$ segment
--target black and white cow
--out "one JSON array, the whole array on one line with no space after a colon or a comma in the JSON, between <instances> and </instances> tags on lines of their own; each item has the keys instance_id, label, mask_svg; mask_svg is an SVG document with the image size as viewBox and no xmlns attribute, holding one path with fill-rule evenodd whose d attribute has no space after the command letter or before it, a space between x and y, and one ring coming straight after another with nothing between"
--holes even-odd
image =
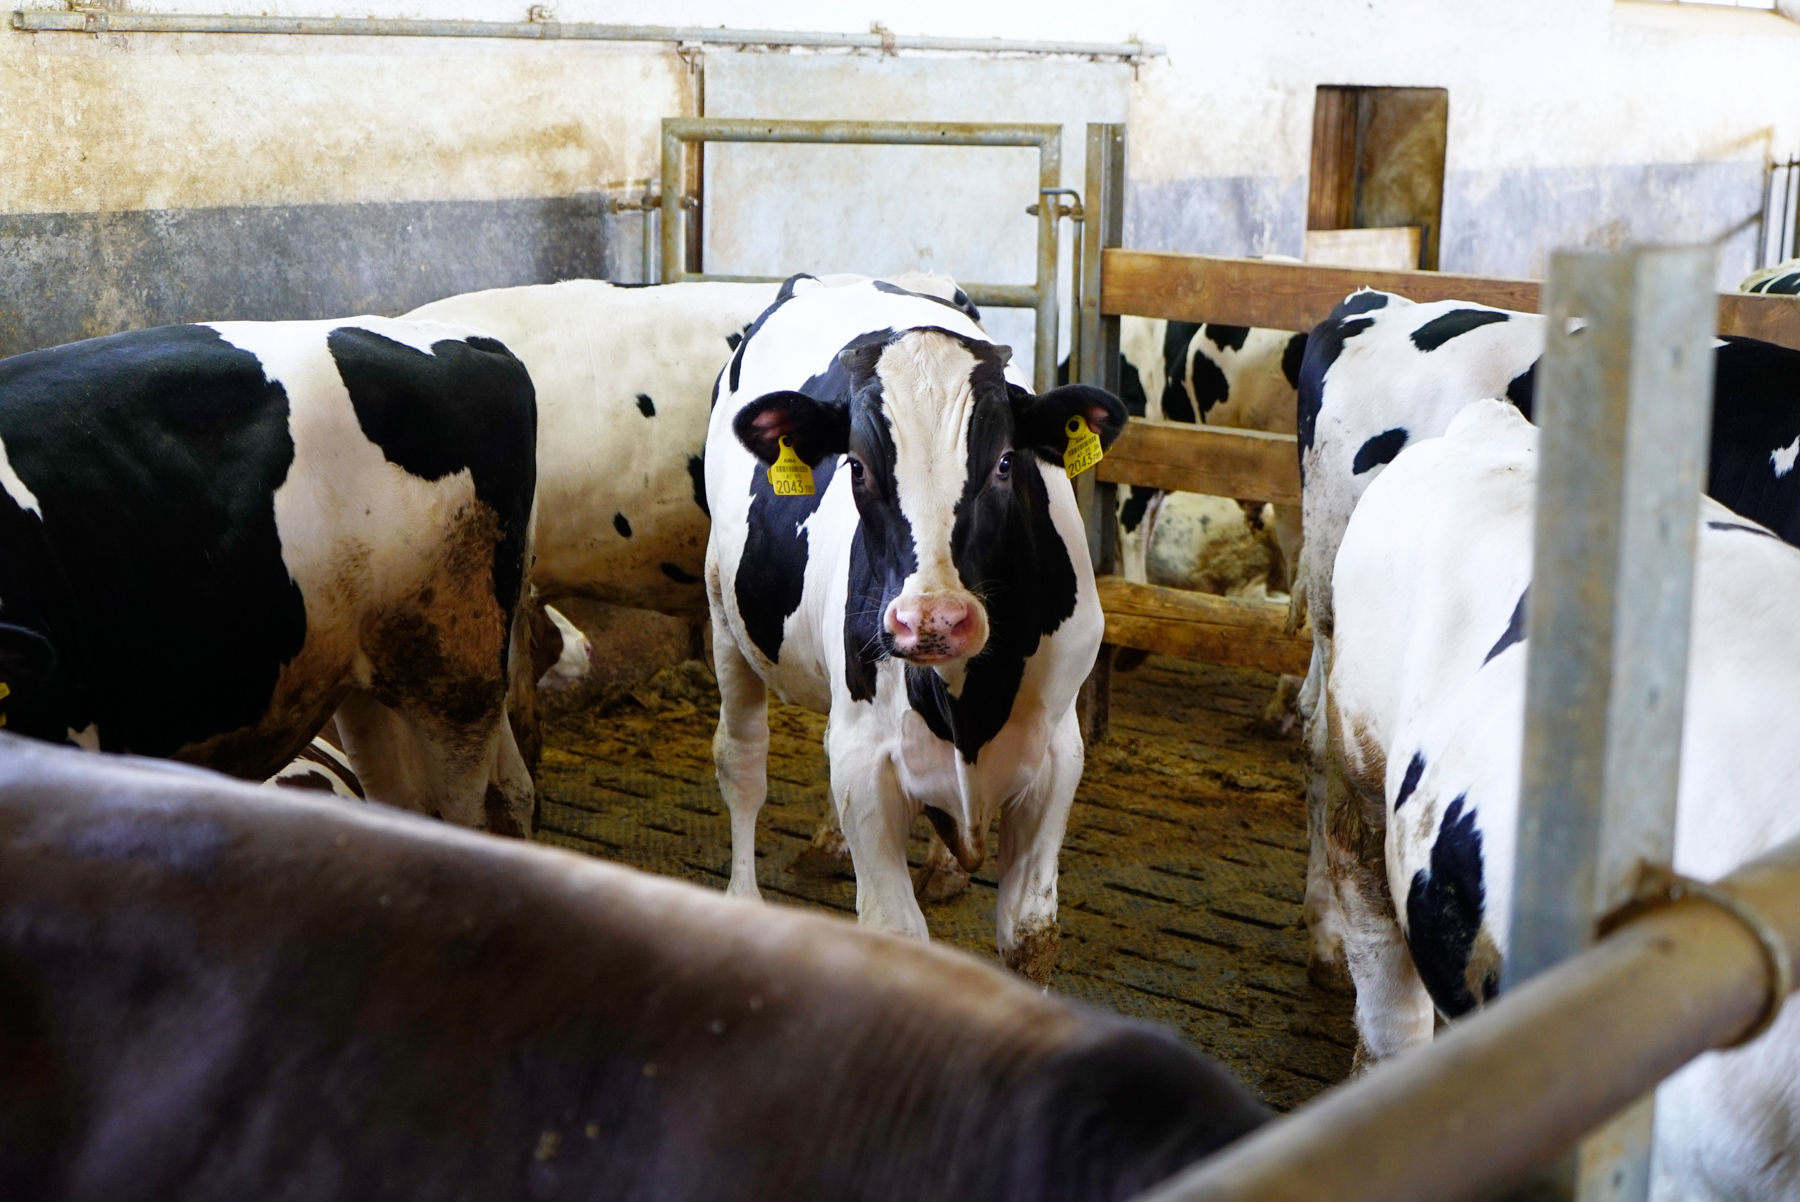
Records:
<instances>
[{"instance_id":1,"label":"black and white cow","mask_svg":"<svg viewBox=\"0 0 1800 1202\"><path fill-rule=\"evenodd\" d=\"M1368 1053L1386 1057L1432 1038L1435 1010L1453 1018L1477 1007L1496 992L1507 950L1515 856L1525 688L1525 608L1532 564L1537 432L1513 407L1485 400L1461 409L1444 436L1412 445L1369 487L1345 531L1335 570L1336 626L1329 689L1333 763L1360 804L1385 815L1385 881L1366 864L1338 865L1347 958L1356 987L1358 1029ZM1673 867L1689 876L1710 880L1800 834L1792 783L1800 774L1800 611L1800 551L1710 499L1702 499ZM1657 1099L1657 1197L1669 1199L1788 1199L1800 1195L1800 1167L1791 1141L1800 1124L1800 1011L1790 1006L1770 1031L1745 1050L1707 1057L1670 1080Z\"/></svg>"},{"instance_id":2,"label":"black and white cow","mask_svg":"<svg viewBox=\"0 0 1800 1202\"><path fill-rule=\"evenodd\" d=\"M1756 272L1740 283L1739 290L1743 292L1779 295L1800 295L1800 259L1792 259Z\"/></svg>"},{"instance_id":3,"label":"black and white cow","mask_svg":"<svg viewBox=\"0 0 1800 1202\"><path fill-rule=\"evenodd\" d=\"M696 282L630 288L592 279L460 294L420 307L406 318L455 322L485 331L504 342L530 372L539 404L538 507L533 582L546 599L575 593L618 605L698 616L706 606L701 574L708 523L701 468L711 389L744 330L775 299L775 284Z\"/></svg>"},{"instance_id":4,"label":"black and white cow","mask_svg":"<svg viewBox=\"0 0 1800 1202\"><path fill-rule=\"evenodd\" d=\"M699 1202L797 1198L876 1202L953 1198L1002 1202L1128 1199L1262 1123L1267 1113L1240 1085L1165 1031L1055 999L962 953L872 934L819 914L748 907L713 891L510 840L487 839L395 812L245 786L181 765L81 755L0 735L0 1177L9 1199L232 1198Z\"/></svg>"},{"instance_id":5,"label":"black and white cow","mask_svg":"<svg viewBox=\"0 0 1800 1202\"><path fill-rule=\"evenodd\" d=\"M921 806L964 869L980 865L991 818L1002 816L997 940L1006 963L1042 981L1055 964L1057 855L1084 757L1074 701L1098 650L1103 621L1071 487L1061 464L1071 427L1109 445L1126 421L1123 405L1101 390L1071 385L1036 397L1009 375L1008 354L954 306L880 281L830 290L803 276L792 278L736 351L713 416L706 456L707 493L714 520L706 570L722 705L714 755L733 830L731 893L755 897L754 824L766 793L767 693L827 713L831 790L857 874L858 914L870 926L924 938L928 931L906 872L905 839ZM785 446L812 470L814 492L777 496L768 468Z\"/></svg>"},{"instance_id":6,"label":"black and white cow","mask_svg":"<svg viewBox=\"0 0 1800 1202\"><path fill-rule=\"evenodd\" d=\"M335 711L348 753L371 796L464 823L520 832L530 829L533 787L503 714L509 671L522 670L520 610L530 549L535 411L530 378L503 345L459 327L373 317L341 321L186 325L113 335L0 360L0 681L7 728L39 738L182 759L260 780L286 764Z\"/></svg>"},{"instance_id":7,"label":"black and white cow","mask_svg":"<svg viewBox=\"0 0 1800 1202\"><path fill-rule=\"evenodd\" d=\"M1120 319L1120 393L1130 416L1286 434L1295 432L1296 390L1307 334L1267 329L1125 316ZM1147 559L1156 521L1166 495L1162 490L1135 485L1122 489L1119 501L1120 572L1126 579L1142 583L1148 580ZM1292 571L1300 540L1300 515L1285 505L1275 507L1274 528L1288 573Z\"/></svg>"},{"instance_id":8,"label":"black and white cow","mask_svg":"<svg viewBox=\"0 0 1800 1202\"><path fill-rule=\"evenodd\" d=\"M538 505L533 583L547 600L572 593L627 607L698 616L706 610L701 574L709 525L702 467L712 390L747 328L776 298L778 284L693 281L639 288L586 279L459 294L407 313L407 319L450 321L485 331L504 342L529 371L539 400ZM931 292L968 307L967 299L947 276L916 274L894 278L911 290ZM866 276L825 276L831 285L861 282Z\"/></svg>"},{"instance_id":9,"label":"black and white cow","mask_svg":"<svg viewBox=\"0 0 1800 1202\"><path fill-rule=\"evenodd\" d=\"M263 782L272 787L308 790L330 794L348 800L365 801L367 796L347 756L326 737L322 735L313 738L289 764Z\"/></svg>"},{"instance_id":10,"label":"black and white cow","mask_svg":"<svg viewBox=\"0 0 1800 1202\"><path fill-rule=\"evenodd\" d=\"M1294 597L1294 615L1310 615L1315 643L1313 665L1300 695L1314 771L1309 774L1309 816L1313 837L1307 909L1319 958L1336 961L1335 924L1321 856L1333 801L1321 795L1325 732L1319 695L1329 671L1334 614L1331 575L1344 530L1365 489L1404 446L1442 433L1462 407L1485 397L1505 397L1530 417L1535 393L1535 366L1544 349L1545 317L1454 301L1421 304L1387 293L1363 290L1348 297L1311 335L1300 373L1298 434L1303 490L1303 541ZM1793 472L1800 453L1800 351L1746 338L1729 337L1716 342L1713 413L1707 491L1727 507L1800 544L1800 473Z\"/></svg>"}]
</instances>

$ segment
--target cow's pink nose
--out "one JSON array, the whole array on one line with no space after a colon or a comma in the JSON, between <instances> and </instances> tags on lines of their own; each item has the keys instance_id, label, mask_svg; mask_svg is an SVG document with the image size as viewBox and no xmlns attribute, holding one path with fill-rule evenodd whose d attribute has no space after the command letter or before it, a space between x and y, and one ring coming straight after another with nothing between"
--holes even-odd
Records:
<instances>
[{"instance_id":1,"label":"cow's pink nose","mask_svg":"<svg viewBox=\"0 0 1800 1202\"><path fill-rule=\"evenodd\" d=\"M968 600L927 595L896 598L887 610L886 625L897 652L907 658L923 661L958 658L977 652L980 623L977 607Z\"/></svg>"}]
</instances>

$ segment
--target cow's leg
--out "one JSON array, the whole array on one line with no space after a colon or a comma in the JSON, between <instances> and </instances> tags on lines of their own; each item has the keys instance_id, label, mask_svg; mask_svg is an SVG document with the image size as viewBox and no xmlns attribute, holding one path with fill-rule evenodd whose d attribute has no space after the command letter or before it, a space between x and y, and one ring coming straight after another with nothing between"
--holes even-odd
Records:
<instances>
[{"instance_id":1,"label":"cow's leg","mask_svg":"<svg viewBox=\"0 0 1800 1202\"><path fill-rule=\"evenodd\" d=\"M1342 944L1346 965L1355 990L1355 1017L1359 1038L1356 1067L1360 1068L1431 1041L1435 1026L1435 1011L1398 924L1379 864L1371 864L1334 840L1330 865L1340 909Z\"/></svg>"},{"instance_id":2,"label":"cow's leg","mask_svg":"<svg viewBox=\"0 0 1800 1202\"><path fill-rule=\"evenodd\" d=\"M1136 583L1146 583L1148 555L1157 517L1167 494L1160 490L1151 491L1138 521L1127 529L1123 519L1123 512L1126 506L1134 504L1134 489L1122 489L1119 496L1120 522L1117 535L1118 543L1119 569L1124 579Z\"/></svg>"},{"instance_id":3,"label":"cow's leg","mask_svg":"<svg viewBox=\"0 0 1800 1202\"><path fill-rule=\"evenodd\" d=\"M530 834L534 795L530 775L499 706L483 721L466 724L451 723L434 713L400 712L361 690L353 690L340 706L336 716L345 751L371 799L443 818L459 825L522 837Z\"/></svg>"},{"instance_id":4,"label":"cow's leg","mask_svg":"<svg viewBox=\"0 0 1800 1202\"><path fill-rule=\"evenodd\" d=\"M362 783L367 799L442 817L432 800L439 792L436 767L417 738L413 727L401 715L359 688L347 694L333 718L340 745Z\"/></svg>"},{"instance_id":5,"label":"cow's leg","mask_svg":"<svg viewBox=\"0 0 1800 1202\"><path fill-rule=\"evenodd\" d=\"M929 938L927 925L915 895L906 860L907 839L919 809L902 792L892 764L886 755L870 750L863 732L832 725L827 732L831 785L843 833L850 849L856 877L856 900L859 922L874 929L924 939Z\"/></svg>"},{"instance_id":6,"label":"cow's leg","mask_svg":"<svg viewBox=\"0 0 1800 1202\"><path fill-rule=\"evenodd\" d=\"M727 892L737 897L761 898L756 879L755 853L756 821L766 798L768 738L767 687L740 651L719 606L714 607L714 664L721 698L719 721L712 744L718 784L730 816L732 849L731 869Z\"/></svg>"},{"instance_id":7,"label":"cow's leg","mask_svg":"<svg viewBox=\"0 0 1800 1202\"><path fill-rule=\"evenodd\" d=\"M1060 940L1057 913L1058 860L1068 818L1085 759L1078 718L1071 710L1048 740L1046 751L1047 765L1038 787L1031 788L1002 807L997 912L997 941L1004 964L1036 983L1046 986L1057 966Z\"/></svg>"},{"instance_id":8,"label":"cow's leg","mask_svg":"<svg viewBox=\"0 0 1800 1202\"><path fill-rule=\"evenodd\" d=\"M1334 804L1329 786L1342 784L1330 767L1330 744L1323 693L1328 650L1319 640L1315 640L1313 657L1298 697L1306 756L1304 795L1307 815L1308 861L1303 911L1310 938L1309 975L1317 985L1342 987L1344 966L1343 918L1327 861L1327 816Z\"/></svg>"},{"instance_id":9,"label":"cow's leg","mask_svg":"<svg viewBox=\"0 0 1800 1202\"><path fill-rule=\"evenodd\" d=\"M1358 1068L1431 1040L1435 1026L1435 1010L1414 963L1394 911L1386 874L1386 808L1382 757L1363 752L1354 761L1348 756L1345 724L1328 695L1322 705L1328 736L1325 764L1324 864L1335 903L1335 916L1345 964L1355 989L1355 1013L1359 1037Z\"/></svg>"}]
</instances>

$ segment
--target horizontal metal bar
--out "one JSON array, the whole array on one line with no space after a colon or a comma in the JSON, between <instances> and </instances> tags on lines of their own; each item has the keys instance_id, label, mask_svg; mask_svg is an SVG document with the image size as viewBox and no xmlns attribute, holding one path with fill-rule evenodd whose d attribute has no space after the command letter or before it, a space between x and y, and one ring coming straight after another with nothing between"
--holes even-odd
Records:
<instances>
[{"instance_id":1,"label":"horizontal metal bar","mask_svg":"<svg viewBox=\"0 0 1800 1202\"><path fill-rule=\"evenodd\" d=\"M958 281L958 285L976 306L1000 308L1036 308L1038 294L1032 285L1016 285L965 283ZM680 281L734 282L743 283L776 283L787 277L684 272L674 278Z\"/></svg>"},{"instance_id":2,"label":"horizontal metal bar","mask_svg":"<svg viewBox=\"0 0 1800 1202\"><path fill-rule=\"evenodd\" d=\"M1651 911L1581 954L1539 975L1450 1029L1429 1046L1388 1061L1139 1197L1138 1202L1286 1202L1327 1198L1337 1202L1381 1202L1429 1198L1437 1202L1491 1197L1696 1056L1733 1043L1753 1028L1779 990L1767 953L1750 927L1721 905L1692 898ZM1764 921L1792 958L1800 956L1800 839L1732 873L1716 886Z\"/></svg>"},{"instance_id":3,"label":"horizontal metal bar","mask_svg":"<svg viewBox=\"0 0 1800 1202\"><path fill-rule=\"evenodd\" d=\"M810 143L908 145L936 145L1039 148L1060 144L1061 126L1053 124L966 123L944 122L771 120L748 118L668 118L663 121L664 136L683 142Z\"/></svg>"},{"instance_id":4,"label":"horizontal metal bar","mask_svg":"<svg viewBox=\"0 0 1800 1202\"><path fill-rule=\"evenodd\" d=\"M1022 40L615 24L371 18L296 18L215 14L148 14L89 11L14 10L12 28L32 32L236 34L276 34L322 36L467 37L554 40L592 40L738 46L767 46L1076 56L1133 60L1164 55L1164 46L1136 41L1117 43Z\"/></svg>"}]
</instances>

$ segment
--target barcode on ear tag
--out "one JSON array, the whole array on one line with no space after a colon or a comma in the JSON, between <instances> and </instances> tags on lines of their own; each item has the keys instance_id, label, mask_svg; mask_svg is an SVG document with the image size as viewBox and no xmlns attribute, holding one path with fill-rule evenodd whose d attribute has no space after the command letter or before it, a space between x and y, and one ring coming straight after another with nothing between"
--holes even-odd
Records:
<instances>
[{"instance_id":1,"label":"barcode on ear tag","mask_svg":"<svg viewBox=\"0 0 1800 1202\"><path fill-rule=\"evenodd\" d=\"M1100 462L1104 454L1099 435L1080 416L1072 416L1065 427L1068 440L1064 457L1064 465L1067 476L1072 479Z\"/></svg>"},{"instance_id":2,"label":"barcode on ear tag","mask_svg":"<svg viewBox=\"0 0 1800 1202\"><path fill-rule=\"evenodd\" d=\"M779 439L780 450L777 459L768 469L769 482L776 496L812 496L815 491L811 469L797 456L786 437Z\"/></svg>"}]
</instances>

